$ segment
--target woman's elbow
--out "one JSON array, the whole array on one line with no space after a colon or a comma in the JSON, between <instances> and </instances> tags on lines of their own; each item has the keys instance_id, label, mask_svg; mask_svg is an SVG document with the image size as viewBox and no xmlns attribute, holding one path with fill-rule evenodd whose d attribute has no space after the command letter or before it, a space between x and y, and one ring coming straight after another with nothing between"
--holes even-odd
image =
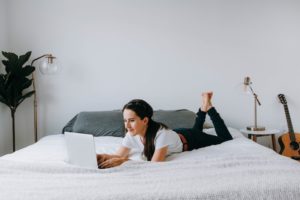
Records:
<instances>
[{"instance_id":1,"label":"woman's elbow","mask_svg":"<svg viewBox=\"0 0 300 200\"><path fill-rule=\"evenodd\" d=\"M162 158L153 158L152 157L151 162L164 162L166 160L165 157L160 157Z\"/></svg>"}]
</instances>

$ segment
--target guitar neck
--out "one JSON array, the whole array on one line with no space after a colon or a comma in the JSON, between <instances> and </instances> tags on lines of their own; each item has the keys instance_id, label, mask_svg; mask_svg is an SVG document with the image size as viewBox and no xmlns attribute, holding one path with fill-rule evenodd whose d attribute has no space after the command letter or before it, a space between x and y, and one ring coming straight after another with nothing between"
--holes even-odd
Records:
<instances>
[{"instance_id":1,"label":"guitar neck","mask_svg":"<svg viewBox=\"0 0 300 200\"><path fill-rule=\"evenodd\" d=\"M289 110L287 105L284 105L284 108L286 116L288 128L290 136L291 141L295 141L296 140L293 127L290 115Z\"/></svg>"}]
</instances>

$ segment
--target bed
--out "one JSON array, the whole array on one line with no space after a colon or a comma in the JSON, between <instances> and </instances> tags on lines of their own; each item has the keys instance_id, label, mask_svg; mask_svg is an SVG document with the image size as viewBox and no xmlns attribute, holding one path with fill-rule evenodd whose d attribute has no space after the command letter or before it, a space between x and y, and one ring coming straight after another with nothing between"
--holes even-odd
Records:
<instances>
[{"instance_id":1,"label":"bed","mask_svg":"<svg viewBox=\"0 0 300 200\"><path fill-rule=\"evenodd\" d=\"M253 142L245 137L237 130L233 128L228 128L235 139L221 144L169 156L166 162L154 163L143 161L137 152L132 151L130 155L131 160L115 168L98 170L81 168L68 164L64 138L64 134L56 134L47 136L41 139L36 143L14 153L0 157L0 199L111 199L115 200L124 199L242 199L268 199L272 200L287 199L300 199L300 163L279 155L272 150ZM64 131L74 131L76 120L81 119L81 125L76 125L81 128L87 126L94 131L96 148L97 153L113 153L121 143L123 137L116 137L115 134L121 134L122 126L116 128L114 123L119 123L115 119L111 122L106 121L99 130L99 123L95 120L96 125L92 123L95 116L89 117L92 113L86 113L84 117L77 115L64 127ZM179 116L182 116L189 122L191 120L181 110L177 116L171 119L168 125L183 123ZM115 131L111 136L107 130L106 124L114 125ZM205 130L208 134L215 134L213 127ZM157 118L163 118L167 116L163 111ZM108 115L120 117L108 111L104 116ZM102 135L104 130L106 134Z\"/></svg>"}]
</instances>

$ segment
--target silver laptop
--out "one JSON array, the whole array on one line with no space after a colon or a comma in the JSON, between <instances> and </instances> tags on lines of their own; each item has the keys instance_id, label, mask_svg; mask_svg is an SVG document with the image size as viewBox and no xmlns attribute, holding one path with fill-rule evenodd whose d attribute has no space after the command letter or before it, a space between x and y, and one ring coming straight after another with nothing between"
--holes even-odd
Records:
<instances>
[{"instance_id":1,"label":"silver laptop","mask_svg":"<svg viewBox=\"0 0 300 200\"><path fill-rule=\"evenodd\" d=\"M68 162L71 164L87 168L98 169L96 152L95 150L95 146L94 139L93 135L76 133L69 132L65 132L65 138L68 156Z\"/></svg>"}]
</instances>

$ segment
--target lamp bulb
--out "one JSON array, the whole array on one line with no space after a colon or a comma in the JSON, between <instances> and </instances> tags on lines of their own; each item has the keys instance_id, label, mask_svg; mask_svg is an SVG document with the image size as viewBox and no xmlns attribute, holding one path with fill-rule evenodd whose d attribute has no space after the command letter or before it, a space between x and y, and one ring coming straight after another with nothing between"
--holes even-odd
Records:
<instances>
[{"instance_id":1,"label":"lamp bulb","mask_svg":"<svg viewBox=\"0 0 300 200\"><path fill-rule=\"evenodd\" d=\"M47 59L44 59L39 68L39 71L44 75L48 74L46 75L48 75L57 73L58 69L58 67L55 63L51 62L53 63L49 63Z\"/></svg>"}]
</instances>

